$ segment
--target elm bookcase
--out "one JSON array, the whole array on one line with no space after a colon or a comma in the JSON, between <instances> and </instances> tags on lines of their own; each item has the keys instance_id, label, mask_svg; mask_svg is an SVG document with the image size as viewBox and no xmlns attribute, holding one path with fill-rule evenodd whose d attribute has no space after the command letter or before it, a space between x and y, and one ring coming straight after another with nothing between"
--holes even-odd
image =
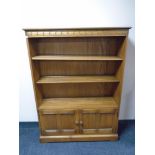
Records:
<instances>
[{"instance_id":1,"label":"elm bookcase","mask_svg":"<svg viewBox=\"0 0 155 155\"><path fill-rule=\"evenodd\" d=\"M40 142L50 142L73 141L92 141L113 140L117 140L118 136L117 132L118 128L118 117L120 106L123 80L123 76L128 33L130 27L108 27L106 28L78 28L34 29L24 29L25 33L27 37L27 41L31 71L37 109L40 131Z\"/></svg>"}]
</instances>

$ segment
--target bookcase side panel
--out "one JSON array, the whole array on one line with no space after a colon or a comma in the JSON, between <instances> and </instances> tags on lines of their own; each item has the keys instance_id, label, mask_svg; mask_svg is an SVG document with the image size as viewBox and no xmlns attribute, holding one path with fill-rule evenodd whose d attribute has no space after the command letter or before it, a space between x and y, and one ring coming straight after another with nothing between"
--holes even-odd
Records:
<instances>
[{"instance_id":1,"label":"bookcase side panel","mask_svg":"<svg viewBox=\"0 0 155 155\"><path fill-rule=\"evenodd\" d=\"M119 106L120 106L122 91L123 86L124 72L125 65L126 59L125 61L126 55L126 51L128 39L128 37L126 36L123 42L118 54L119 54L119 55L123 60L118 69L116 73L116 77L120 82L114 94L114 98Z\"/></svg>"},{"instance_id":2,"label":"bookcase side panel","mask_svg":"<svg viewBox=\"0 0 155 155\"><path fill-rule=\"evenodd\" d=\"M34 62L32 61L32 57L35 53L35 49L33 45L33 41L30 40L32 39L27 38L27 43L29 58L30 67L31 71L31 74L33 86L35 98L37 108L37 110L39 106L41 103L42 95L40 91L38 85L37 87L36 81L38 81L40 77L39 69L39 65L38 62Z\"/></svg>"}]
</instances>

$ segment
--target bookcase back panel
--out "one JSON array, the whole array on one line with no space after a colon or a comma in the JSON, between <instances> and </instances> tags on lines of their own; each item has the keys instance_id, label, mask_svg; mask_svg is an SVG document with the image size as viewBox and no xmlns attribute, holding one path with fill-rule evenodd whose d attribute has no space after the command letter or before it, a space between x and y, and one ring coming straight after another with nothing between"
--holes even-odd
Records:
<instances>
[{"instance_id":1,"label":"bookcase back panel","mask_svg":"<svg viewBox=\"0 0 155 155\"><path fill-rule=\"evenodd\" d=\"M105 55L112 56L117 55L119 49L124 39L124 37L80 37L82 38L79 37L75 38L40 38L34 39L33 37L33 45L35 49L36 53L36 55L88 55Z\"/></svg>"},{"instance_id":2,"label":"bookcase back panel","mask_svg":"<svg viewBox=\"0 0 155 155\"><path fill-rule=\"evenodd\" d=\"M41 91L43 95L43 98L60 97L94 97L105 97L103 96L109 97L113 96L115 90L118 84L116 83L82 83L84 84L78 83L70 84L66 83L68 84L49 84L39 85Z\"/></svg>"},{"instance_id":3,"label":"bookcase back panel","mask_svg":"<svg viewBox=\"0 0 155 155\"><path fill-rule=\"evenodd\" d=\"M38 61L40 68L40 74L41 76L58 75L114 75L116 72L121 62L119 61L40 61L39 63Z\"/></svg>"}]
</instances>

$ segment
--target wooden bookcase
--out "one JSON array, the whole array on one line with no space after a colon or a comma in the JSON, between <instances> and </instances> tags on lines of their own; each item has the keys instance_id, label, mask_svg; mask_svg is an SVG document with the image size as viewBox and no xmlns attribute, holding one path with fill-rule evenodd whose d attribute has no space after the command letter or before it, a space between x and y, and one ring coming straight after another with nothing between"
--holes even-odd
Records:
<instances>
[{"instance_id":1,"label":"wooden bookcase","mask_svg":"<svg viewBox=\"0 0 155 155\"><path fill-rule=\"evenodd\" d=\"M117 133L118 127L118 114L120 106L125 58L127 39L129 27L124 27L118 28L79 28L57 29L24 29L27 37L27 40L32 77L37 109L40 129L40 141L43 142L66 141L92 141L111 140L115 140L119 137Z\"/></svg>"}]
</instances>

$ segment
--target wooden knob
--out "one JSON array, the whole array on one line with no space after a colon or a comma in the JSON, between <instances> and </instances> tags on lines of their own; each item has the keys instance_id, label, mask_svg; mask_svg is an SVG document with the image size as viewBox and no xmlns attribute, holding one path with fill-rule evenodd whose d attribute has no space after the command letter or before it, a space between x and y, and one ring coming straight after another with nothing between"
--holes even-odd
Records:
<instances>
[{"instance_id":1,"label":"wooden knob","mask_svg":"<svg viewBox=\"0 0 155 155\"><path fill-rule=\"evenodd\" d=\"M83 121L80 121L80 125L83 125Z\"/></svg>"},{"instance_id":2,"label":"wooden knob","mask_svg":"<svg viewBox=\"0 0 155 155\"><path fill-rule=\"evenodd\" d=\"M77 121L75 121L75 124L78 125L80 123Z\"/></svg>"}]
</instances>

